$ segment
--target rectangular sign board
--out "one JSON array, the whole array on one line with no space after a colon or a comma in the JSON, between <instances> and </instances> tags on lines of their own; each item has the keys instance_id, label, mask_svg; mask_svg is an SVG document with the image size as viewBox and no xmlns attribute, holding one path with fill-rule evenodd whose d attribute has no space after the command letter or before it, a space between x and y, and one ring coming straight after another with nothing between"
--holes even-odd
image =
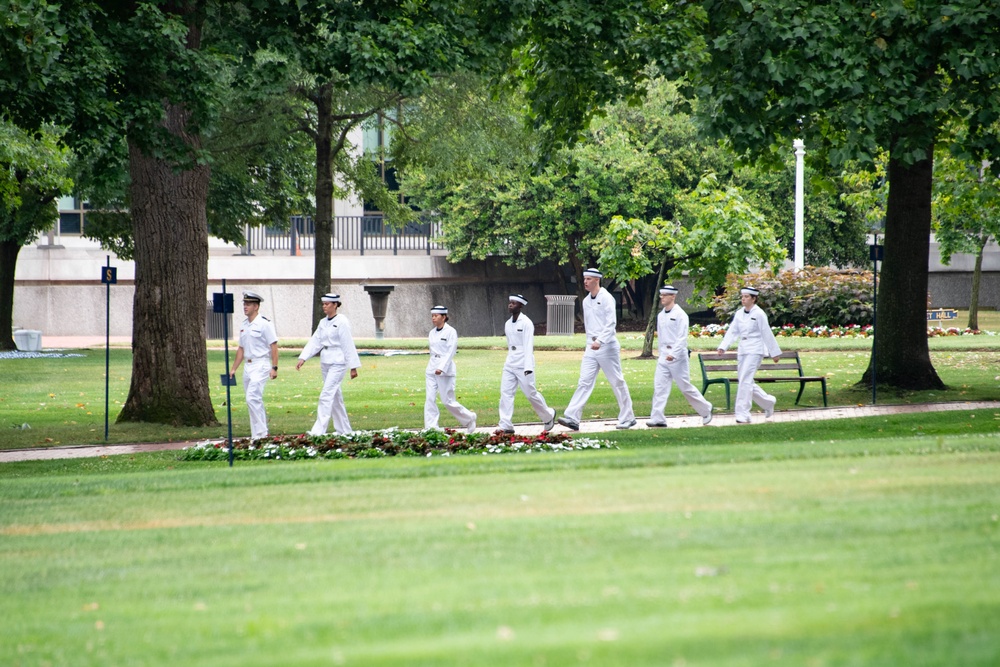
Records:
<instances>
[{"instance_id":1,"label":"rectangular sign board","mask_svg":"<svg viewBox=\"0 0 1000 667\"><path fill-rule=\"evenodd\" d=\"M213 313L234 313L234 303L233 294L229 293L213 293Z\"/></svg>"},{"instance_id":2,"label":"rectangular sign board","mask_svg":"<svg viewBox=\"0 0 1000 667\"><path fill-rule=\"evenodd\" d=\"M117 267L104 266L106 267L102 267L101 280L102 284L116 284L117 280Z\"/></svg>"}]
</instances>

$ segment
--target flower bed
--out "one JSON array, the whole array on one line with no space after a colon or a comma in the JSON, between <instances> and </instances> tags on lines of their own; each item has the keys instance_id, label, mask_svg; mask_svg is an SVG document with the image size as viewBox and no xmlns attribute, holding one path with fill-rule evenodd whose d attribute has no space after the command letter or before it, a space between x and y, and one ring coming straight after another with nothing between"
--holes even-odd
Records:
<instances>
[{"instance_id":1,"label":"flower bed","mask_svg":"<svg viewBox=\"0 0 1000 667\"><path fill-rule=\"evenodd\" d=\"M872 336L872 325L828 326L787 325L779 327L771 327L776 337L838 338L867 338ZM689 336L697 338L722 338L726 332L729 324L719 325L712 324L703 326L697 325L690 326ZM963 329L953 327L944 329L936 328L928 328L927 337L973 335L982 335L995 336L995 332L967 328Z\"/></svg>"},{"instance_id":2,"label":"flower bed","mask_svg":"<svg viewBox=\"0 0 1000 667\"><path fill-rule=\"evenodd\" d=\"M358 431L348 435L310 436L306 434L271 436L253 441L248 438L233 440L234 460L285 460L359 458L378 458L390 456L421 456L480 455L541 452L557 452L590 449L618 449L608 441L589 438L574 438L567 434L543 433L537 436L506 435L501 432L468 434L451 429L437 430L409 431L393 428L379 431ZM228 445L226 441L205 441L181 450L181 461L228 460Z\"/></svg>"}]
</instances>

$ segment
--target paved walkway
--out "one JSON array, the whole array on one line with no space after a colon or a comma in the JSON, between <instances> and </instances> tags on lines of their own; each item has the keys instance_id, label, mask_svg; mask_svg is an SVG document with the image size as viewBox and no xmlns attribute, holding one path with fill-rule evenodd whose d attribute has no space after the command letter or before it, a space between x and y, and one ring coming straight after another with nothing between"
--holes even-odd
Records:
<instances>
[{"instance_id":1,"label":"paved walkway","mask_svg":"<svg viewBox=\"0 0 1000 667\"><path fill-rule=\"evenodd\" d=\"M886 415L968 410L996 410L1000 416L1000 401L982 401L978 402L967 402L816 408L799 408L775 412L770 419L765 420L762 413L754 413L754 424L804 421L816 421ZM0 463L34 460L48 460L95 457L167 450L177 450L192 445L193 442L182 442L108 445L91 446L87 445L0 451ZM616 426L616 419L581 421L579 435L589 435L614 431ZM668 417L668 429L655 429L666 432L669 428L690 428L701 427L701 418L695 415L682 417ZM735 426L735 418L732 413L716 414L710 426ZM539 423L516 425L516 431L523 435L538 435L543 428ZM641 418L632 430L646 430L645 418ZM478 428L478 432L493 432L495 426ZM555 432L566 432L565 428L557 424Z\"/></svg>"}]
</instances>

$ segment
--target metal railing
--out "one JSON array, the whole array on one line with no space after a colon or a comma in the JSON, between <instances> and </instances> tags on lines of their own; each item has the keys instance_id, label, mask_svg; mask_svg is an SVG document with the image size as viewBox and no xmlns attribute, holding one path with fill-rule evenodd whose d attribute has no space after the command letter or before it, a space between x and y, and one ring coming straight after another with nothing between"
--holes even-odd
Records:
<instances>
[{"instance_id":1,"label":"metal railing","mask_svg":"<svg viewBox=\"0 0 1000 667\"><path fill-rule=\"evenodd\" d=\"M440 223L435 221L411 223L396 229L381 216L338 216L334 218L332 246L333 252L354 253L363 255L367 253L390 254L423 252L429 255L432 250L446 251L445 247L435 240L440 234ZM294 256L304 250L315 250L315 224L310 216L292 216L289 229L269 227L247 227L245 231L246 243L243 248L243 254L252 254L256 250L283 250Z\"/></svg>"}]
</instances>

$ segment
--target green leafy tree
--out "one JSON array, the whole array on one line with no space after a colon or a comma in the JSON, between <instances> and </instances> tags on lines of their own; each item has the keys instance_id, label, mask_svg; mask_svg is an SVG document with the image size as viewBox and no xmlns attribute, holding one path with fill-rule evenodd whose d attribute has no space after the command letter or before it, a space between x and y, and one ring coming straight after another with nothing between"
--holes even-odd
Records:
<instances>
[{"instance_id":1,"label":"green leafy tree","mask_svg":"<svg viewBox=\"0 0 1000 667\"><path fill-rule=\"evenodd\" d=\"M870 160L881 147L889 153L884 264L878 299L879 326L887 335L877 336L872 361L862 381L869 383L874 369L880 382L903 388L922 389L942 387L929 356L922 294L926 293L931 223L932 160L936 143L951 139L941 131L952 123L965 128L964 148L975 155L998 144L994 123L1000 114L1000 50L1000 4L968 0L905 2L890 0L862 4L849 0L818 3L802 0L741 1L703 0L706 58L691 68L707 126L740 149L764 151L797 135L836 165L851 159Z\"/></svg>"},{"instance_id":2,"label":"green leafy tree","mask_svg":"<svg viewBox=\"0 0 1000 667\"><path fill-rule=\"evenodd\" d=\"M984 247L992 240L1000 239L1000 179L991 171L989 161L971 162L941 155L935 166L934 226L943 264L949 265L954 254L968 253L974 255L975 263L972 280L968 326L972 329L978 329L978 312Z\"/></svg>"},{"instance_id":3,"label":"green leafy tree","mask_svg":"<svg viewBox=\"0 0 1000 667\"><path fill-rule=\"evenodd\" d=\"M657 218L648 223L638 219L613 218L601 241L600 268L622 285L657 271L657 285L661 284L665 276L677 281L685 273L703 302L707 302L715 288L725 282L727 274L745 273L750 265L773 266L786 257L771 227L735 186L721 186L715 174L709 174L690 192L677 196L678 210L672 222ZM650 308L642 357L651 356L657 308Z\"/></svg>"},{"instance_id":4,"label":"green leafy tree","mask_svg":"<svg viewBox=\"0 0 1000 667\"><path fill-rule=\"evenodd\" d=\"M661 79L651 79L648 93L638 107L623 102L608 106L573 146L559 150L541 171L534 168L543 149L536 134L524 130L518 113L522 105L515 96L493 99L486 87L469 78L448 82L437 98L418 103L411 135L414 140L401 156L403 189L417 207L441 215L444 239L452 259L498 257L512 266L530 266L546 260L571 267L575 275L597 258L605 230L612 217L673 220L678 195L695 187L704 172L726 168L730 154L713 142L701 142L686 110L690 103L680 95L675 85Z\"/></svg>"},{"instance_id":5,"label":"green leafy tree","mask_svg":"<svg viewBox=\"0 0 1000 667\"><path fill-rule=\"evenodd\" d=\"M21 248L34 240L39 233L50 228L58 217L57 200L61 193L71 189L73 183L69 178L71 154L61 143L61 133L52 127L43 127L37 132L27 132L7 121L0 119L0 350L14 350L15 345L11 335L14 295L14 278L17 259Z\"/></svg>"}]
</instances>

